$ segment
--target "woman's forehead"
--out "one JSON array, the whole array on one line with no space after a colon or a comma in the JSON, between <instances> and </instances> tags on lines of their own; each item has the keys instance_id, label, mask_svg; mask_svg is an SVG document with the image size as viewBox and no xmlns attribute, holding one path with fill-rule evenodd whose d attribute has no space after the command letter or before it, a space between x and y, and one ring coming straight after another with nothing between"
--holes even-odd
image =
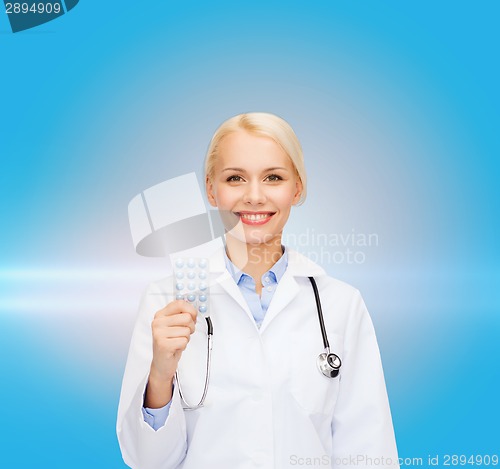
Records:
<instances>
[{"instance_id":1,"label":"woman's forehead","mask_svg":"<svg viewBox=\"0 0 500 469\"><path fill-rule=\"evenodd\" d=\"M250 168L265 167L284 167L289 168L293 166L290 159L281 146L276 143L272 138L263 136L254 135L244 131L238 131L225 136L220 143L218 151L217 165L219 169L222 167L246 167Z\"/></svg>"}]
</instances>

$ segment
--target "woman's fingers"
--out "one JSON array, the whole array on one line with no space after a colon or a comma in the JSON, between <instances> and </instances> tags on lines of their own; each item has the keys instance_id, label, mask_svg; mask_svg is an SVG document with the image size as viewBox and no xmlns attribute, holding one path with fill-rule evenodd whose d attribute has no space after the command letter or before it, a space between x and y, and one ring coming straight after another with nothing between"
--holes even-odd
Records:
<instances>
[{"instance_id":1,"label":"woman's fingers","mask_svg":"<svg viewBox=\"0 0 500 469\"><path fill-rule=\"evenodd\" d=\"M183 351L186 347L191 335L195 331L196 311L192 305L182 300L178 300L170 303L164 308L157 312L152 322L153 348L153 361L165 364L173 359L177 362L180 357L178 353ZM170 363L171 369L176 363Z\"/></svg>"},{"instance_id":2,"label":"woman's fingers","mask_svg":"<svg viewBox=\"0 0 500 469\"><path fill-rule=\"evenodd\" d=\"M187 313L191 315L193 321L197 321L196 320L197 313L193 305L183 300L175 300L170 303L164 308L160 310L155 314L155 318L160 317L164 317L173 316L182 313Z\"/></svg>"},{"instance_id":3,"label":"woman's fingers","mask_svg":"<svg viewBox=\"0 0 500 469\"><path fill-rule=\"evenodd\" d=\"M185 327L189 328L191 333L193 333L195 329L195 323L192 318L191 314L183 312L168 316L163 316L155 317L152 323L153 330L158 329L159 331L167 328L178 327Z\"/></svg>"}]
</instances>

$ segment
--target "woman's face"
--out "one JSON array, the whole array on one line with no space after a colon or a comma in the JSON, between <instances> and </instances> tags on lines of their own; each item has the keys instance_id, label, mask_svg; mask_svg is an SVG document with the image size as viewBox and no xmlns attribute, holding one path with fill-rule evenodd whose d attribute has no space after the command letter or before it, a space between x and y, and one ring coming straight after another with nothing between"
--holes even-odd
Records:
<instances>
[{"instance_id":1,"label":"woman's face","mask_svg":"<svg viewBox=\"0 0 500 469\"><path fill-rule=\"evenodd\" d=\"M229 234L248 244L280 243L283 229L289 216L291 206L299 201L302 188L302 184L289 157L277 143L270 138L253 135L243 130L239 130L224 137L219 144L219 151L216 161L213 180L207 180L207 193L210 204L219 209L224 225Z\"/></svg>"}]
</instances>

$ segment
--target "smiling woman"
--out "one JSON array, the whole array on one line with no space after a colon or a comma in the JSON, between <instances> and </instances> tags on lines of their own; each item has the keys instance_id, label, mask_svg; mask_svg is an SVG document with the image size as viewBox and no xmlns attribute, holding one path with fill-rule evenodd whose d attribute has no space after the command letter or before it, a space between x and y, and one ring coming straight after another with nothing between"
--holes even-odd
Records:
<instances>
[{"instance_id":1,"label":"smiling woman","mask_svg":"<svg viewBox=\"0 0 500 469\"><path fill-rule=\"evenodd\" d=\"M272 114L252 113L236 116L223 123L212 139L206 158L206 190L210 204L219 209L225 228L225 246L210 257L211 296L209 330L190 303L174 299L170 288L172 277L151 285L144 297L131 344L120 401L117 430L124 460L133 468L242 468L250 467L283 468L295 466L298 460L325 461L335 467L369 467L375 459L379 466L398 467L398 457L380 357L371 319L358 290L328 276L320 266L282 244L282 235L292 208L305 200L306 177L301 146L291 127L282 119ZM196 395L203 388L207 333L210 338L214 335L212 364L207 358L207 372L211 379L203 404L187 409L183 404L176 372L182 368L183 394Z\"/></svg>"},{"instance_id":2,"label":"smiling woman","mask_svg":"<svg viewBox=\"0 0 500 469\"><path fill-rule=\"evenodd\" d=\"M208 153L215 161L206 179L206 186L209 202L224 214L223 218L226 228L226 242L229 259L238 259L237 265L243 263L243 270L251 270L257 286L257 294L261 291L260 275L269 269L282 255L281 236L292 206L298 203L302 194L304 185L291 159L277 142L269 137L252 134L243 129L227 134L217 146L217 152Z\"/></svg>"}]
</instances>

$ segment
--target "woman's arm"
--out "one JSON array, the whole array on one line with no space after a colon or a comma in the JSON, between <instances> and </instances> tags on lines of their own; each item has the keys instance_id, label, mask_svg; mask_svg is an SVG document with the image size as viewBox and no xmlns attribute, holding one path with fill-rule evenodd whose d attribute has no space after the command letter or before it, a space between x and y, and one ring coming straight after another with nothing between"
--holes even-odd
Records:
<instances>
[{"instance_id":1,"label":"woman's arm","mask_svg":"<svg viewBox=\"0 0 500 469\"><path fill-rule=\"evenodd\" d=\"M165 425L156 431L144 421L142 410L153 358L152 322L156 313L164 307L169 301L168 297L157 284L153 284L147 290L142 299L138 317L134 328L122 385L117 422L117 434L123 458L126 464L133 468L142 469L176 468L181 463L185 456L187 448L186 425L179 394L176 390L175 384L168 417ZM160 395L162 401L169 399L172 386L165 389L160 385L161 390L155 395ZM153 397L153 402L148 404L155 404Z\"/></svg>"}]
</instances>

